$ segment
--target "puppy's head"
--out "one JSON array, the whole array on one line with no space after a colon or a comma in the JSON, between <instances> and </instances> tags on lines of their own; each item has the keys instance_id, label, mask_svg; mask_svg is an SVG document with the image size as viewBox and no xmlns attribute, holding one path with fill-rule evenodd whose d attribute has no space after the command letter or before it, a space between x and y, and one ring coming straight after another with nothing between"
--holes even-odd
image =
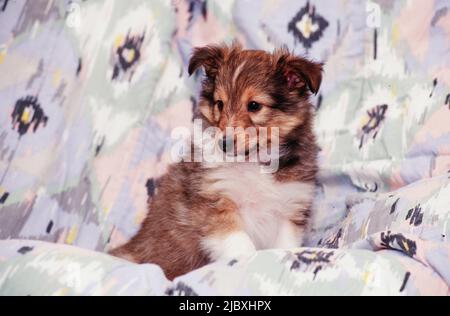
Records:
<instances>
[{"instance_id":1,"label":"puppy's head","mask_svg":"<svg viewBox=\"0 0 450 316\"><path fill-rule=\"evenodd\" d=\"M271 142L271 129L278 128L279 139L283 141L296 129L309 120L311 115L311 105L308 100L311 93L317 93L320 86L322 75L322 65L291 54L285 49L278 49L272 54L257 50L244 50L236 45L230 46L208 46L195 49L189 64L189 75L199 68L204 68L206 76L203 82L201 97L199 104L199 111L206 121L212 126L219 128L225 134L224 143L234 140L235 147L240 139L244 139L247 152L252 143L259 145L261 127L267 129L267 145ZM231 135L227 132L229 127L236 129ZM256 135L245 131L256 129Z\"/></svg>"}]
</instances>

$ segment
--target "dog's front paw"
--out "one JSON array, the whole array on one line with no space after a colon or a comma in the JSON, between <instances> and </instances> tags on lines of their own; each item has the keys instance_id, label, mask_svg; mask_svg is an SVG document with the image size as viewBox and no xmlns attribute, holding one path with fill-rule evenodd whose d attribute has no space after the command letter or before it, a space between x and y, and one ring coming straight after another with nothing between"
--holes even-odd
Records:
<instances>
[{"instance_id":1,"label":"dog's front paw","mask_svg":"<svg viewBox=\"0 0 450 316\"><path fill-rule=\"evenodd\" d=\"M274 244L275 248L284 249L288 249L300 247L303 237L303 233L301 228L297 227L292 221L286 221L281 224L278 234Z\"/></svg>"},{"instance_id":2,"label":"dog's front paw","mask_svg":"<svg viewBox=\"0 0 450 316\"><path fill-rule=\"evenodd\" d=\"M205 238L202 243L203 247L209 255L211 260L216 261L226 261L228 262L234 259L251 258L256 252L256 248L249 236L244 232L238 231L230 233L221 235L216 235Z\"/></svg>"}]
</instances>

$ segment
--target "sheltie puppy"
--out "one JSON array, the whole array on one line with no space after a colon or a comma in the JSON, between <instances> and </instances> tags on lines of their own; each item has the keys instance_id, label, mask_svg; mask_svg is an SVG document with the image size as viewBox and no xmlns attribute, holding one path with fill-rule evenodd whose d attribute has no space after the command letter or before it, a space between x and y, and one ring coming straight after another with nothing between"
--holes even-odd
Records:
<instances>
[{"instance_id":1,"label":"sheltie puppy","mask_svg":"<svg viewBox=\"0 0 450 316\"><path fill-rule=\"evenodd\" d=\"M198 105L198 114L205 126L216 130L213 139L226 161L203 161L199 159L186 159L169 166L168 172L160 179L156 195L149 201L149 211L139 231L128 243L113 250L111 254L138 263L152 263L160 265L169 279L186 273L210 262L251 256L257 249L299 247L308 225L315 188L318 149L313 131L313 107L309 100L311 93L317 93L321 83L322 65L294 55L285 49L277 49L272 54L258 50L244 50L235 43L231 46L208 46L194 49L188 68L190 76L201 67L205 73ZM261 160L259 154L270 149L271 162ZM256 153L256 159L251 160L250 156ZM191 150L199 147L192 143ZM272 167L269 172L263 167Z\"/></svg>"}]
</instances>

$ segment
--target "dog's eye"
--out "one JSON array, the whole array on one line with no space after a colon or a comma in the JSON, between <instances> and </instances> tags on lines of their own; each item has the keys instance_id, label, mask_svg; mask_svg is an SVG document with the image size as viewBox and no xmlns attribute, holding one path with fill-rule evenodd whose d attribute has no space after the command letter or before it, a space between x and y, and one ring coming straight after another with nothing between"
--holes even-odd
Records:
<instances>
[{"instance_id":1,"label":"dog's eye","mask_svg":"<svg viewBox=\"0 0 450 316\"><path fill-rule=\"evenodd\" d=\"M215 102L218 107L219 111L222 111L224 105L223 102L224 101L218 100Z\"/></svg>"},{"instance_id":2,"label":"dog's eye","mask_svg":"<svg viewBox=\"0 0 450 316\"><path fill-rule=\"evenodd\" d=\"M261 104L258 103L254 101L250 101L252 102L249 102L247 107L249 112L255 112L259 111L262 107Z\"/></svg>"}]
</instances>

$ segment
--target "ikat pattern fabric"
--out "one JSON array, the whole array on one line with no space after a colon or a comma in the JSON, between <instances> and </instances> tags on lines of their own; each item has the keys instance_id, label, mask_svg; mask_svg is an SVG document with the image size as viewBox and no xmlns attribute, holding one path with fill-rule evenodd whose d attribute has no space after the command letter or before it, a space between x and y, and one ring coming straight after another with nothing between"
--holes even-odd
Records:
<instances>
[{"instance_id":1,"label":"ikat pattern fabric","mask_svg":"<svg viewBox=\"0 0 450 316\"><path fill-rule=\"evenodd\" d=\"M450 4L449 0L349 1L275 0L171 0L147 1L89 0L85 1L43 0L0 0L0 294L39 295L343 295L449 295L450 277ZM186 67L193 47L238 40L245 48L270 50L283 44L294 52L325 64L323 86L313 101L316 114L316 132L321 147L319 183L312 228L305 244L297 249L261 251L254 257L209 265L169 282L159 267L151 264L137 265L106 255L107 250L124 242L136 232L147 211L147 203L158 191L158 180L170 162L171 132L177 126L190 126L196 109L200 77L188 77Z\"/></svg>"}]
</instances>

